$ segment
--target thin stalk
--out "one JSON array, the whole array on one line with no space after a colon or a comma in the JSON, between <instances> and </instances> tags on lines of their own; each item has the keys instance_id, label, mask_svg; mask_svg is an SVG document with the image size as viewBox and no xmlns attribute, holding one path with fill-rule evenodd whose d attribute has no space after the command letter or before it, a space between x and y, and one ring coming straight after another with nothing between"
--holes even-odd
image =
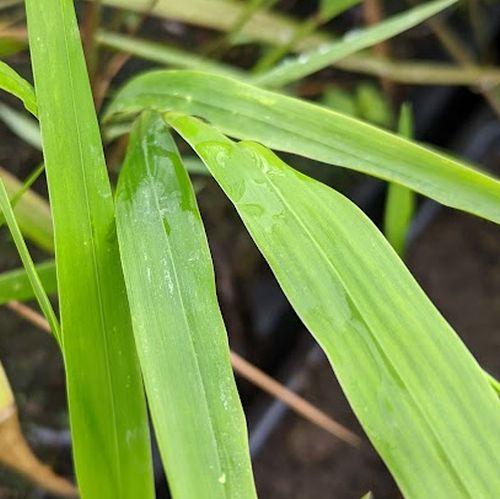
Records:
<instances>
[{"instance_id":1,"label":"thin stalk","mask_svg":"<svg viewBox=\"0 0 500 499\"><path fill-rule=\"evenodd\" d=\"M379 0L365 0L363 4L363 12L367 25L375 25L383 21L384 17L383 8ZM374 54L378 55L382 60L391 58L390 57L391 52L389 40L386 40L373 46L372 50ZM395 87L393 82L385 77L380 77L380 83L385 92L390 98L394 96Z\"/></svg>"},{"instance_id":2,"label":"thin stalk","mask_svg":"<svg viewBox=\"0 0 500 499\"><path fill-rule=\"evenodd\" d=\"M35 326L49 333L52 333L52 331L47 320L40 314L34 310L30 307L16 300L12 300L6 304L7 308L14 312Z\"/></svg>"},{"instance_id":3,"label":"thin stalk","mask_svg":"<svg viewBox=\"0 0 500 499\"><path fill-rule=\"evenodd\" d=\"M51 303L44 289L40 279L35 269L34 263L29 252L14 215L3 181L0 178L0 208L1 208L22 262L27 272L28 277L33 287L34 293L56 339L61 343L60 327Z\"/></svg>"},{"instance_id":4,"label":"thin stalk","mask_svg":"<svg viewBox=\"0 0 500 499\"><path fill-rule=\"evenodd\" d=\"M495 67L475 66L458 67L454 65L429 61L413 61L401 60L397 61L364 55L349 57L335 63L335 66L347 71L381 77L388 78L396 82L407 84L426 85L456 85L479 86L485 88L490 88L500 83L500 69Z\"/></svg>"},{"instance_id":5,"label":"thin stalk","mask_svg":"<svg viewBox=\"0 0 500 499\"><path fill-rule=\"evenodd\" d=\"M250 381L261 389L279 399L295 412L304 418L338 438L354 447L360 447L362 444L362 439L344 426L335 421L329 416L315 406L284 386L240 356L232 350L231 355L231 363L234 370L244 378Z\"/></svg>"}]
</instances>

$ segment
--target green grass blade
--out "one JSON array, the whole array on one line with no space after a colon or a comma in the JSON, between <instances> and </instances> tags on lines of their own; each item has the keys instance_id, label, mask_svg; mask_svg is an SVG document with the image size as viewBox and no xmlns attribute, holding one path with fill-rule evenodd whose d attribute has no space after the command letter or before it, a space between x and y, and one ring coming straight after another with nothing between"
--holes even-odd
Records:
<instances>
[{"instance_id":1,"label":"green grass blade","mask_svg":"<svg viewBox=\"0 0 500 499\"><path fill-rule=\"evenodd\" d=\"M403 186L392 183L388 185L388 189L384 213L384 234L398 254L403 257L405 249L408 232L412 221L415 209L415 193L409 189ZM413 114L410 105L403 105L400 113L398 131L401 136L408 138L412 138L413 134Z\"/></svg>"},{"instance_id":2,"label":"green grass blade","mask_svg":"<svg viewBox=\"0 0 500 499\"><path fill-rule=\"evenodd\" d=\"M4 419L7 412L11 408L14 403L14 397L7 377L2 364L0 361L0 422Z\"/></svg>"},{"instance_id":3,"label":"green grass blade","mask_svg":"<svg viewBox=\"0 0 500 499\"><path fill-rule=\"evenodd\" d=\"M131 54L140 58L156 62L176 68L191 69L199 70L229 76L240 79L244 79L244 72L225 64L221 63L196 55L191 52L174 48L162 43L153 42L135 37L128 36L104 30L100 30L96 35L96 42L106 47Z\"/></svg>"},{"instance_id":4,"label":"green grass blade","mask_svg":"<svg viewBox=\"0 0 500 499\"><path fill-rule=\"evenodd\" d=\"M445 205L467 211L500 224L500 182L451 158L427 149L408 140L352 118L301 100L281 95L223 77L188 71L156 71L141 75L131 81L120 91L108 110L108 119L114 114L132 115L146 108L177 111L202 117L226 133L237 138L255 140L273 149L293 153L327 163L352 169L406 186Z\"/></svg>"},{"instance_id":5,"label":"green grass blade","mask_svg":"<svg viewBox=\"0 0 500 499\"><path fill-rule=\"evenodd\" d=\"M43 286L41 280L36 271L35 266L18 225L6 190L3 182L0 178L0 208L4 216L26 272L28 278L41 309L49 324L52 332L60 344L61 340L60 329L57 318Z\"/></svg>"},{"instance_id":6,"label":"green grass blade","mask_svg":"<svg viewBox=\"0 0 500 499\"><path fill-rule=\"evenodd\" d=\"M2 273L0 275L0 306L12 300L23 301L27 301L34 298L34 294L33 289L26 271L24 268L20 268ZM35 271L39 278L45 293L49 295L57 293L57 286L55 266L55 262L52 260L35 265Z\"/></svg>"},{"instance_id":7,"label":"green grass blade","mask_svg":"<svg viewBox=\"0 0 500 499\"><path fill-rule=\"evenodd\" d=\"M456 2L456 0L437 0L413 8L380 23L374 26L348 33L341 40L326 44L308 53L304 53L279 65L265 73L254 78L253 83L258 85L272 87L280 87L298 80L318 71L347 56L393 37L417 25Z\"/></svg>"},{"instance_id":8,"label":"green grass blade","mask_svg":"<svg viewBox=\"0 0 500 499\"><path fill-rule=\"evenodd\" d=\"M22 232L27 238L41 248L49 252L53 251L54 247L53 230L49 207L45 199L33 191L28 189L22 195L15 203L14 210L15 215ZM4 169L0 167L0 177L4 183L6 189L10 199L17 197L24 188L24 184L11 174Z\"/></svg>"},{"instance_id":9,"label":"green grass blade","mask_svg":"<svg viewBox=\"0 0 500 499\"><path fill-rule=\"evenodd\" d=\"M217 302L212 264L202 223L190 181L167 127L160 115L148 113L141 116L131 134L129 147L117 190L117 225L121 256L130 304L136 342L156 435L172 493L175 498L253 498L255 494L249 455L245 422L230 364L227 336Z\"/></svg>"},{"instance_id":10,"label":"green grass blade","mask_svg":"<svg viewBox=\"0 0 500 499\"><path fill-rule=\"evenodd\" d=\"M26 109L36 116L37 114L37 105L34 91L32 85L18 74L18 73L4 62L0 60L0 89L4 90L20 99L23 103Z\"/></svg>"},{"instance_id":11,"label":"green grass blade","mask_svg":"<svg viewBox=\"0 0 500 499\"><path fill-rule=\"evenodd\" d=\"M331 19L358 4L362 1L360 0L320 0L319 5L319 16L322 18L326 18Z\"/></svg>"},{"instance_id":12,"label":"green grass blade","mask_svg":"<svg viewBox=\"0 0 500 499\"><path fill-rule=\"evenodd\" d=\"M131 326L115 231L114 208L107 172L72 0L26 0L30 46L40 118L44 157L54 224L58 287L70 417L76 473L81 495L90 498L148 498L154 496L148 425L144 397Z\"/></svg>"},{"instance_id":13,"label":"green grass blade","mask_svg":"<svg viewBox=\"0 0 500 499\"><path fill-rule=\"evenodd\" d=\"M348 399L369 437L393 474L406 498L450 497L494 497L500 486L500 449L499 401L481 369L459 338L428 299L391 247L370 220L348 199L328 187L293 170L263 146L252 142L233 143L208 125L196 119L169 113L165 118L196 150L237 209L251 235L270 265L286 295L305 324L326 352Z\"/></svg>"},{"instance_id":14,"label":"green grass blade","mask_svg":"<svg viewBox=\"0 0 500 499\"><path fill-rule=\"evenodd\" d=\"M41 150L41 141L38 124L35 120L29 118L24 114L17 111L7 106L0 103L0 119L18 136L34 148Z\"/></svg>"}]
</instances>

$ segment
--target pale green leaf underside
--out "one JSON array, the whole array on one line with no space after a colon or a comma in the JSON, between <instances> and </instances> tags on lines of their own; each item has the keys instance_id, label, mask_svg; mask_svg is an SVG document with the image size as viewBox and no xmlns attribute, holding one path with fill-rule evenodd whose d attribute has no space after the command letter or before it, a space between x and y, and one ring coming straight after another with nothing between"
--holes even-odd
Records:
<instances>
[{"instance_id":1,"label":"pale green leaf underside","mask_svg":"<svg viewBox=\"0 0 500 499\"><path fill-rule=\"evenodd\" d=\"M147 107L167 111L172 110L202 117L227 134L237 138L255 140L273 149L293 153L327 163L352 169L406 186L445 205L467 211L500 224L500 181L448 157L430 150L403 138L339 113L296 99L265 90L224 77L189 71L153 71L134 78L120 91L108 110L108 120L113 114L132 115Z\"/></svg>"},{"instance_id":2,"label":"pale green leaf underside","mask_svg":"<svg viewBox=\"0 0 500 499\"><path fill-rule=\"evenodd\" d=\"M205 234L192 187L168 128L159 114L146 113L139 118L132 132L125 162L118 183L116 206L118 236L135 337L156 435L172 493L175 498L251 498L255 496L247 439L245 420L231 369L227 336L217 302L213 270Z\"/></svg>"},{"instance_id":3,"label":"pale green leaf underside","mask_svg":"<svg viewBox=\"0 0 500 499\"><path fill-rule=\"evenodd\" d=\"M47 178L53 217L62 336L75 467L81 497L109 499L146 498L154 497L154 488L146 407L119 258L114 219L114 207L91 93L72 0L26 0L27 19Z\"/></svg>"},{"instance_id":4,"label":"pale green leaf underside","mask_svg":"<svg viewBox=\"0 0 500 499\"><path fill-rule=\"evenodd\" d=\"M326 352L349 400L369 437L388 466L406 497L493 497L499 489L500 445L499 400L474 359L451 328L428 299L390 246L373 224L354 204L337 192L293 170L263 146L251 142L233 143L214 129L198 120L171 113L165 118L198 153L237 209L251 235L270 265L286 295L301 318Z\"/></svg>"}]
</instances>

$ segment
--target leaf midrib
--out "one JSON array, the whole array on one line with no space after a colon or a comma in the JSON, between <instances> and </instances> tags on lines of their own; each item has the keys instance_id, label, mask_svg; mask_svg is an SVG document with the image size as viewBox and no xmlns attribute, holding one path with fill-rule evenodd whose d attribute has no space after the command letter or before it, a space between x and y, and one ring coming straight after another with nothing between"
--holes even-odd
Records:
<instances>
[{"instance_id":1,"label":"leaf midrib","mask_svg":"<svg viewBox=\"0 0 500 499\"><path fill-rule=\"evenodd\" d=\"M69 44L66 27L68 23L64 22L63 36L65 47L65 57L71 93L70 99L72 112L77 134L78 153L80 157L79 166L83 180L82 184L86 209L87 227L92 227L91 207L88 194L87 177L85 171L83 155L83 142L77 112L75 98L75 90L72 67L69 55ZM99 308L99 322L102 324L99 330L103 339L103 343L106 360L106 379L108 390L110 394L112 421L116 423L116 413L114 393L112 386L112 374L109 367L109 355L108 340L106 332L106 316L104 311L101 284L101 277L97 261L96 246L92 232L90 230L90 244L93 268L94 279L97 285L97 296ZM118 458L119 454L119 445L116 424L112 424L112 429L114 444L115 462L117 465L118 477L118 487L121 497L122 487L122 479L121 460ZM65 10L61 1L57 3L60 9L61 16L64 21L66 20ZM62 335L64 347L64 330Z\"/></svg>"},{"instance_id":2,"label":"leaf midrib","mask_svg":"<svg viewBox=\"0 0 500 499\"><path fill-rule=\"evenodd\" d=\"M176 286L175 286L179 300L181 305L182 317L188 334L189 342L191 349L194 354L197 372L199 378L201 382L201 387L207 412L210 416L208 423L210 427L212 437L215 444L215 450L218 460L220 471L224 473L223 465L219 451L219 446L212 422L212 412L208 403L208 399L198 359L198 353L195 347L192 337L190 333L191 329L187 316L187 313L184 298L181 292L180 282L178 276L176 264L168 237L165 237L168 254L172 267ZM159 198L158 197L157 189L153 187L151 188L159 221L162 222L162 218ZM225 486L221 486L224 492L224 496L228 498L228 493ZM143 151L147 161L149 161L148 151ZM150 176L154 183L156 180L154 177ZM148 171L155 171L148 168ZM162 225L162 230L164 231L163 223Z\"/></svg>"}]
</instances>

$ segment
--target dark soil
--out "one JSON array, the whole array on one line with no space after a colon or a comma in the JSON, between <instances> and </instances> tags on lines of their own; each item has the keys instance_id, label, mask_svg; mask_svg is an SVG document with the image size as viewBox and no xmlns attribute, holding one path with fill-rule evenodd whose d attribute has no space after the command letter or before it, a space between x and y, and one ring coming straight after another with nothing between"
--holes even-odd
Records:
<instances>
[{"instance_id":1,"label":"dark soil","mask_svg":"<svg viewBox=\"0 0 500 499\"><path fill-rule=\"evenodd\" d=\"M498 330L500 319L500 232L495 225L462 213L443 210L411 248L408 260L410 269L438 308L453 326L484 368L498 377L500 373L500 337ZM373 450L362 452L352 448L293 414L289 413L272 436L254 463L258 489L261 497L268 499L358 498L371 489L377 499L401 497L391 477ZM333 417L358 433L362 432L325 359L309 372L303 395Z\"/></svg>"}]
</instances>

